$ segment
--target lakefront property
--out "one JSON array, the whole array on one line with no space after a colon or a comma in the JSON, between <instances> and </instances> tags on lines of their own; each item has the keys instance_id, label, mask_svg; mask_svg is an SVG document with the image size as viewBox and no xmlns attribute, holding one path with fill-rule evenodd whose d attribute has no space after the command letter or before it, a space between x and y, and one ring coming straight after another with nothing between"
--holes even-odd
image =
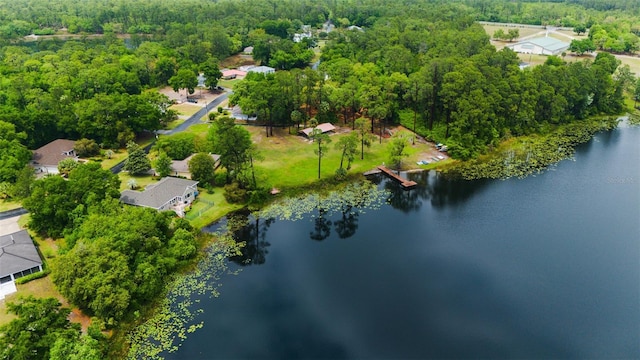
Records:
<instances>
[{"instance_id":1,"label":"lakefront property","mask_svg":"<svg viewBox=\"0 0 640 360\"><path fill-rule=\"evenodd\" d=\"M0 280L6 300L0 300L0 359L68 360L137 359L243 359L624 358L640 359L637 337L638 301L637 220L640 216L637 154L638 128L632 127L640 98L640 37L638 0L425 0L132 1L13 0L3 2L0 36L0 212L22 206L0 248Z\"/></svg>"},{"instance_id":2,"label":"lakefront property","mask_svg":"<svg viewBox=\"0 0 640 360\"><path fill-rule=\"evenodd\" d=\"M121 194L120 200L126 204L135 206L148 207L160 211L173 211L179 216L184 216L185 210L195 199L198 193L197 185L198 181L172 177L165 177L158 182L148 186L142 191L128 190L124 190Z\"/></svg>"}]
</instances>

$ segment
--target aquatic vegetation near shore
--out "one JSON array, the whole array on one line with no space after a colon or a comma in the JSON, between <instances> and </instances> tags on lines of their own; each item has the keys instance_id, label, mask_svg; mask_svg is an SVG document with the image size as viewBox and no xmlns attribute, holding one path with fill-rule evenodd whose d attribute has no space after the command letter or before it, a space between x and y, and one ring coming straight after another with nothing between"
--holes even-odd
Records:
<instances>
[{"instance_id":1,"label":"aquatic vegetation near shore","mask_svg":"<svg viewBox=\"0 0 640 360\"><path fill-rule=\"evenodd\" d=\"M231 273L227 260L234 255L239 255L244 243L235 243L227 226L222 226L215 235L217 239L206 251L195 270L174 280L170 286L168 293L159 306L157 313L129 334L130 348L127 359L162 359L161 353L175 352L187 335L204 326L203 322L194 322L197 315L204 311L197 306L199 296L219 296L220 279L223 275ZM280 220L297 220L308 214L318 210L327 215L335 211L354 213L363 213L368 209L376 209L385 202L388 195L384 190L379 190L376 185L368 181L349 184L342 189L324 194L313 193L303 197L289 198L283 199L256 213L261 218L272 218Z\"/></svg>"},{"instance_id":2,"label":"aquatic vegetation near shore","mask_svg":"<svg viewBox=\"0 0 640 360\"><path fill-rule=\"evenodd\" d=\"M492 154L468 161L459 163L443 171L447 176L469 180L485 178L502 179L513 177L523 177L542 172L550 166L564 159L571 158L577 145L586 142L591 139L596 132L604 130L612 130L617 126L618 120L613 118L581 123L575 123L567 125L555 132L545 136L526 137L515 141L504 148L497 151Z\"/></svg>"},{"instance_id":3,"label":"aquatic vegetation near shore","mask_svg":"<svg viewBox=\"0 0 640 360\"><path fill-rule=\"evenodd\" d=\"M255 215L264 218L274 218L277 220L289 220L293 221L302 219L304 215L312 213L318 209L322 209L324 215L329 215L335 211L364 213L368 209L377 209L385 200L388 196L387 192L383 190L379 190L376 185L368 181L351 183L341 190L333 191L326 194L312 193L301 197L287 198L272 204L268 207L256 213Z\"/></svg>"},{"instance_id":4,"label":"aquatic vegetation near shore","mask_svg":"<svg viewBox=\"0 0 640 360\"><path fill-rule=\"evenodd\" d=\"M162 352L175 352L188 333L192 333L203 326L203 322L193 323L195 317L204 311L194 305L199 302L197 296L218 296L219 281L222 276L230 273L228 266L228 257L237 253L239 246L222 233L219 238L206 249L205 254L191 273L176 278L169 286L168 294L161 303L153 316L129 334L130 347L127 359L162 359Z\"/></svg>"}]
</instances>

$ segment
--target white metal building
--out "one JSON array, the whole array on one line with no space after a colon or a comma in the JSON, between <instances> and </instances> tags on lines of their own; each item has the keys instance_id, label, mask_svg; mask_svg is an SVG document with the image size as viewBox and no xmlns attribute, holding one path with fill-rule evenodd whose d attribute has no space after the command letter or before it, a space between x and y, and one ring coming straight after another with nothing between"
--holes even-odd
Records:
<instances>
[{"instance_id":1,"label":"white metal building","mask_svg":"<svg viewBox=\"0 0 640 360\"><path fill-rule=\"evenodd\" d=\"M541 37L539 38L527 39L514 44L507 45L507 47L518 53L544 55L558 55L569 48L570 44L552 37Z\"/></svg>"}]
</instances>

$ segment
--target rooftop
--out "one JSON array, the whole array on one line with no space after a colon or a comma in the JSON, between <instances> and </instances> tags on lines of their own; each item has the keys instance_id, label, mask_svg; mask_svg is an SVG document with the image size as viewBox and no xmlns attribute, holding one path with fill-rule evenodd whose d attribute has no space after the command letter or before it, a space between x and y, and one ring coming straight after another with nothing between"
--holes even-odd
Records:
<instances>
[{"instance_id":1,"label":"rooftop","mask_svg":"<svg viewBox=\"0 0 640 360\"><path fill-rule=\"evenodd\" d=\"M309 127L299 131L308 137L315 128L319 129L324 133L335 130L335 126L330 123L323 123L318 125L314 128Z\"/></svg>"},{"instance_id":2,"label":"rooftop","mask_svg":"<svg viewBox=\"0 0 640 360\"><path fill-rule=\"evenodd\" d=\"M75 145L75 140L57 139L33 151L33 162L36 164L48 166L57 166L60 161L69 157L75 157L75 153L72 153Z\"/></svg>"},{"instance_id":3,"label":"rooftop","mask_svg":"<svg viewBox=\"0 0 640 360\"><path fill-rule=\"evenodd\" d=\"M516 44L510 45L510 47L519 44L524 44L528 43L553 51L560 50L569 46L569 44L558 39L551 37L539 37L537 38L529 39L521 41Z\"/></svg>"},{"instance_id":4,"label":"rooftop","mask_svg":"<svg viewBox=\"0 0 640 360\"><path fill-rule=\"evenodd\" d=\"M195 154L193 154L183 160L176 160L172 161L171 167L172 171L180 173L188 173L190 172L188 166L189 161L192 159ZM211 154L209 155L213 158L216 165L216 167L220 158L220 155L216 154Z\"/></svg>"},{"instance_id":5,"label":"rooftop","mask_svg":"<svg viewBox=\"0 0 640 360\"><path fill-rule=\"evenodd\" d=\"M27 270L42 264L42 261L36 248L30 236L26 230L22 230L11 234L0 236L0 278L20 271Z\"/></svg>"},{"instance_id":6,"label":"rooftop","mask_svg":"<svg viewBox=\"0 0 640 360\"><path fill-rule=\"evenodd\" d=\"M177 196L182 196L188 187L192 187L197 185L198 181L189 180L180 178L170 177L166 177L161 179L158 183L152 184L148 186L142 191L126 190L122 191L120 200L126 204L153 208L158 209Z\"/></svg>"}]
</instances>

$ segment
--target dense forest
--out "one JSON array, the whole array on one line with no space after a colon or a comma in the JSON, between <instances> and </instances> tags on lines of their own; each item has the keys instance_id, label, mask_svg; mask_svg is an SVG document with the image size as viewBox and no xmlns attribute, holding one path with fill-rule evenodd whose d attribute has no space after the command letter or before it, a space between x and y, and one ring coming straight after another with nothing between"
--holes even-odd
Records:
<instances>
[{"instance_id":1,"label":"dense forest","mask_svg":"<svg viewBox=\"0 0 640 360\"><path fill-rule=\"evenodd\" d=\"M578 123L593 115L617 114L623 111L625 93L637 84L633 74L607 51L585 61L565 62L561 56L550 56L543 65L521 69L519 57L509 49L497 51L478 20L589 28L589 38L599 50L632 53L638 50L638 7L635 0L567 0L561 1L449 0L218 0L136 0L72 1L18 0L3 4L0 20L0 195L20 199L31 214L30 228L45 236L66 239L52 277L61 292L75 305L96 318L103 328L116 327L121 321L135 321L140 311L162 292L167 278L196 255L198 233L187 222L145 209L123 207L118 203L120 179L96 164L84 164L68 171L67 178L55 177L33 180L33 171L26 167L33 149L61 137L96 144L102 149L123 148L143 134L161 129L175 117L169 99L156 90L165 86L192 91L197 74L204 74L211 88L220 75L218 62L252 45L256 61L279 70L271 74L251 73L236 85L229 101L256 115L270 137L273 127L300 127L312 122L331 122L370 131L383 136L386 126L401 123L431 140L446 143L453 158L471 159L510 137L544 132L559 125ZM42 308L51 314L52 325L37 330L42 339L36 350L8 336L0 336L0 358L12 358L35 352L34 358L65 358L86 351L86 358L100 358L104 353L99 332L81 338L78 329L63 319L68 313L57 304L29 300L10 309L20 317ZM222 154L227 180L256 185L253 169L244 163L254 160L249 134L222 120L211 128L208 138L212 151ZM195 148L193 136L160 139L155 146L175 158L184 158ZM309 24L315 37L294 43L293 34ZM20 327L33 325L25 320L0 330L4 334L20 333ZM82 34L79 38L61 39L67 34ZM59 37L26 38L30 34ZM184 151L175 144L185 142ZM243 148L241 155L230 151ZM68 344L55 340L63 336Z\"/></svg>"}]
</instances>

